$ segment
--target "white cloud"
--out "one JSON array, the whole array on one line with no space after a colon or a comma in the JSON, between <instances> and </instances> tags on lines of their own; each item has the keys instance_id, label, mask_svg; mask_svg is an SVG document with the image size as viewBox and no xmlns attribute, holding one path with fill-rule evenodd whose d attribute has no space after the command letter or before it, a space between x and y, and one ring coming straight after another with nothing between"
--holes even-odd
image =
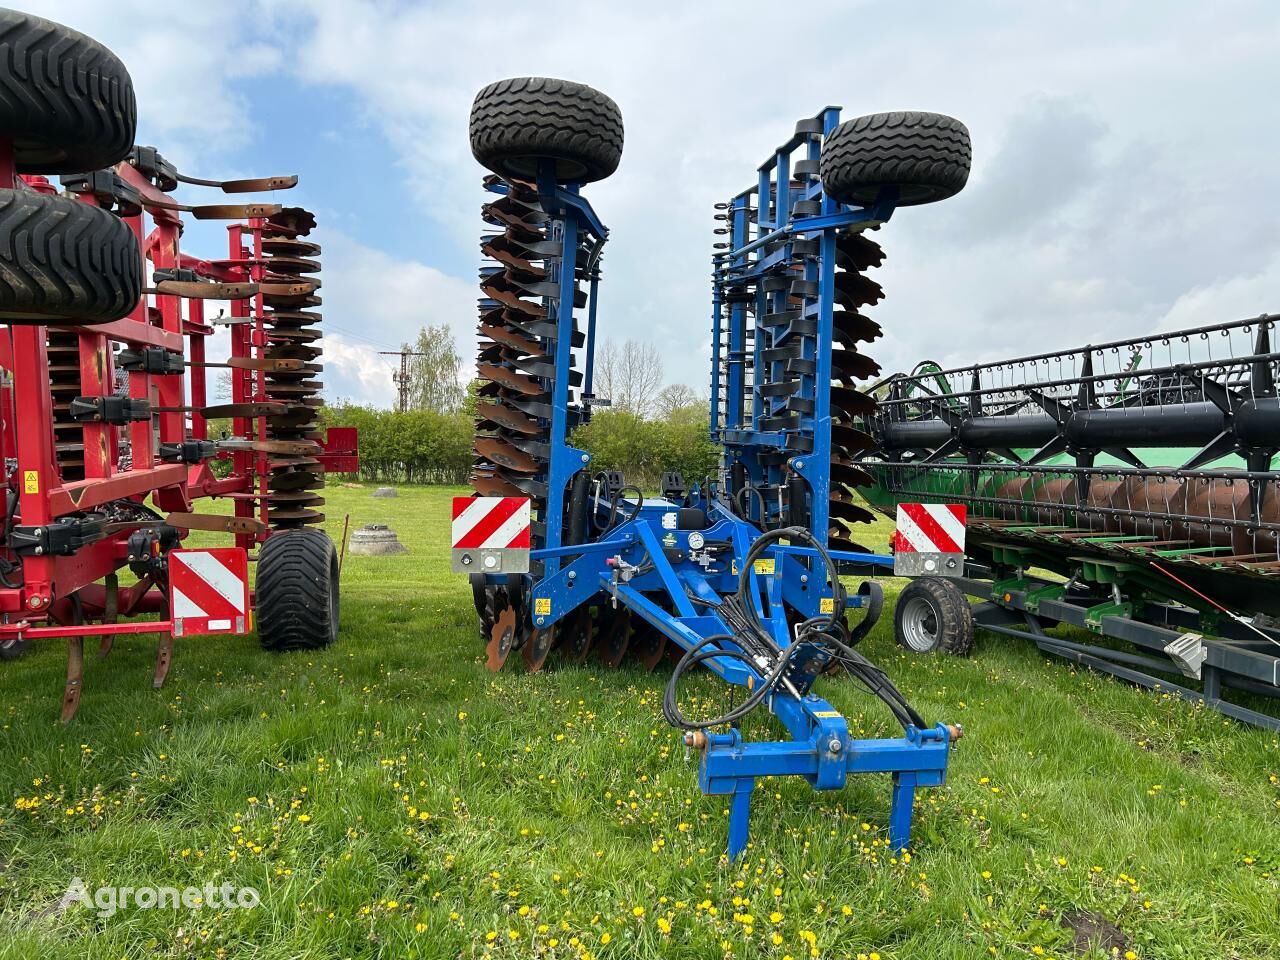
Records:
<instances>
[{"instance_id":1,"label":"white cloud","mask_svg":"<svg viewBox=\"0 0 1280 960\"><path fill-rule=\"evenodd\" d=\"M414 340L422 327L445 323L453 330L455 341L468 369L475 354L477 287L417 261L401 258L363 245L338 232L321 228L310 237L322 244L323 320L326 395L386 406L395 401L395 388L391 378L397 357L379 357L379 351L393 351Z\"/></svg>"},{"instance_id":2,"label":"white cloud","mask_svg":"<svg viewBox=\"0 0 1280 960\"><path fill-rule=\"evenodd\" d=\"M261 17L247 2L223 2L163 8L148 0L122 0L108 4L89 0L33 0L22 5L31 12L66 24L106 45L121 58L133 78L139 106L139 142L155 144L181 167L248 142L256 129L253 109L231 80L270 73L284 62L279 45L260 38Z\"/></svg>"},{"instance_id":3,"label":"white cloud","mask_svg":"<svg viewBox=\"0 0 1280 960\"><path fill-rule=\"evenodd\" d=\"M1254 270L1280 209L1280 181L1271 159L1280 147L1280 129L1260 123L1280 76L1273 54L1280 31L1273 5L1236 3L1231 13L1196 5L1167 5L1157 19L1141 8L983 3L934 7L926 30L913 6L809 3L802 13L822 28L787 36L762 28L776 4L725 2L666 7L550 2L534 8L505 7L499 19L475 5L281 0L279 7L305 26L303 45L291 59L304 79L354 91L398 153L412 203L444 229L446 240L465 250L480 230L476 184L482 172L468 155L466 126L470 102L479 86L503 76L548 75L590 82L620 102L626 121L626 153L617 175L588 192L612 232L601 299L601 333L605 337L651 336L668 357L668 375L702 388L708 372L699 346L706 337L712 204L746 186L769 150L789 135L793 122L831 102L846 104L846 116L886 109L933 109L961 117L974 133L975 169L968 193L939 207L902 211L880 236L889 257L879 276L888 297L873 313L889 334L873 351L893 370L930 353L970 360L1149 328L1188 290Z\"/></svg>"}]
</instances>

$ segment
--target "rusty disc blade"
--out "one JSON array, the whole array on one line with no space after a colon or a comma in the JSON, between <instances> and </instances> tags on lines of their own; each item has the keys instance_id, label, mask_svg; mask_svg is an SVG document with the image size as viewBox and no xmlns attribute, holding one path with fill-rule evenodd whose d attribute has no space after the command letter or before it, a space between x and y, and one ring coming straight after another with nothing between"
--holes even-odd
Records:
<instances>
[{"instance_id":1,"label":"rusty disc blade","mask_svg":"<svg viewBox=\"0 0 1280 960\"><path fill-rule=\"evenodd\" d=\"M313 273L322 269L319 261L302 257L274 255L270 257L267 263L267 267L271 272L293 276L308 273Z\"/></svg>"},{"instance_id":2,"label":"rusty disc blade","mask_svg":"<svg viewBox=\"0 0 1280 960\"><path fill-rule=\"evenodd\" d=\"M321 246L314 242L284 237L264 237L262 244L263 252L269 255L278 255L298 257L312 257L321 254Z\"/></svg>"},{"instance_id":3,"label":"rusty disc blade","mask_svg":"<svg viewBox=\"0 0 1280 960\"><path fill-rule=\"evenodd\" d=\"M508 606L496 616L486 648L486 668L492 672L498 672L504 664L512 648L516 631L516 616L514 608Z\"/></svg>"},{"instance_id":4,"label":"rusty disc blade","mask_svg":"<svg viewBox=\"0 0 1280 960\"><path fill-rule=\"evenodd\" d=\"M847 233L837 238L837 265L846 270L858 271L882 265L885 254L879 244L860 233Z\"/></svg>"},{"instance_id":5,"label":"rusty disc blade","mask_svg":"<svg viewBox=\"0 0 1280 960\"><path fill-rule=\"evenodd\" d=\"M853 552L868 553L872 552L869 548L847 537L847 532L843 528L834 526L829 530L828 541L828 548L834 550Z\"/></svg>"},{"instance_id":6,"label":"rusty disc blade","mask_svg":"<svg viewBox=\"0 0 1280 960\"><path fill-rule=\"evenodd\" d=\"M536 379L495 364L481 363L477 369L480 376L527 396L540 396L546 393L546 388Z\"/></svg>"},{"instance_id":7,"label":"rusty disc blade","mask_svg":"<svg viewBox=\"0 0 1280 960\"><path fill-rule=\"evenodd\" d=\"M589 607L580 607L565 623L560 637L563 656L571 663L582 663L590 652L597 630L597 621Z\"/></svg>"},{"instance_id":8,"label":"rusty disc blade","mask_svg":"<svg viewBox=\"0 0 1280 960\"><path fill-rule=\"evenodd\" d=\"M318 489L324 487L324 480L316 474L304 471L291 471L289 472L273 473L268 480L268 487L273 491L292 491Z\"/></svg>"},{"instance_id":9,"label":"rusty disc blade","mask_svg":"<svg viewBox=\"0 0 1280 960\"><path fill-rule=\"evenodd\" d=\"M829 502L829 514L832 518L851 523L869 523L874 521L875 515L870 511L858 505L848 501L833 499Z\"/></svg>"},{"instance_id":10,"label":"rusty disc blade","mask_svg":"<svg viewBox=\"0 0 1280 960\"><path fill-rule=\"evenodd\" d=\"M543 629L535 629L528 638L522 648L522 657L529 672L539 672L542 668L550 651L555 644L559 624Z\"/></svg>"},{"instance_id":11,"label":"rusty disc blade","mask_svg":"<svg viewBox=\"0 0 1280 960\"><path fill-rule=\"evenodd\" d=\"M536 459L497 437L477 437L474 445L476 452L496 464L518 472L532 474L540 471L541 466Z\"/></svg>"},{"instance_id":12,"label":"rusty disc blade","mask_svg":"<svg viewBox=\"0 0 1280 960\"><path fill-rule=\"evenodd\" d=\"M470 480L473 490L483 496L523 496L523 492L518 487L502 477L494 474L476 473L471 476Z\"/></svg>"},{"instance_id":13,"label":"rusty disc blade","mask_svg":"<svg viewBox=\"0 0 1280 960\"><path fill-rule=\"evenodd\" d=\"M325 519L325 515L316 511L305 509L272 511L269 507L268 514L269 519L272 523L283 522L322 523Z\"/></svg>"},{"instance_id":14,"label":"rusty disc blade","mask_svg":"<svg viewBox=\"0 0 1280 960\"><path fill-rule=\"evenodd\" d=\"M863 354L847 349L832 349L831 356L834 378L847 382L851 380L864 380L876 375L880 370L880 365L871 358Z\"/></svg>"},{"instance_id":15,"label":"rusty disc blade","mask_svg":"<svg viewBox=\"0 0 1280 960\"><path fill-rule=\"evenodd\" d=\"M482 324L479 329L480 335L511 348L525 355L541 357L548 355L537 342L525 337L502 325L488 325Z\"/></svg>"},{"instance_id":16,"label":"rusty disc blade","mask_svg":"<svg viewBox=\"0 0 1280 960\"><path fill-rule=\"evenodd\" d=\"M538 435L542 432L542 427L532 418L511 407L493 403L478 403L476 407L477 418L481 420L487 420L503 428L519 433L531 436Z\"/></svg>"},{"instance_id":17,"label":"rusty disc blade","mask_svg":"<svg viewBox=\"0 0 1280 960\"><path fill-rule=\"evenodd\" d=\"M652 672L661 661L664 656L668 642L666 635L648 623L642 621L630 643L630 649L638 658L648 673Z\"/></svg>"},{"instance_id":18,"label":"rusty disc blade","mask_svg":"<svg viewBox=\"0 0 1280 960\"><path fill-rule=\"evenodd\" d=\"M608 626L597 638L595 647L602 663L606 666L615 668L619 666L627 650L631 634L630 610L619 610Z\"/></svg>"}]
</instances>

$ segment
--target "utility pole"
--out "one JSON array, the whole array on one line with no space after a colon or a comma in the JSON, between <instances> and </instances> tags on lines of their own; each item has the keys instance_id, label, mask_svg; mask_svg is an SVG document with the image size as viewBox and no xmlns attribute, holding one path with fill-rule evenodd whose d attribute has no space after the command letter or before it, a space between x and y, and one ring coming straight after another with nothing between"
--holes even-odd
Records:
<instances>
[{"instance_id":1,"label":"utility pole","mask_svg":"<svg viewBox=\"0 0 1280 960\"><path fill-rule=\"evenodd\" d=\"M379 351L379 355L394 356L400 356L400 365L398 373L394 373L392 378L398 389L398 395L399 413L407 412L409 404L409 396L410 378L408 370L408 357L426 356L425 353L411 351L406 348L399 351Z\"/></svg>"}]
</instances>

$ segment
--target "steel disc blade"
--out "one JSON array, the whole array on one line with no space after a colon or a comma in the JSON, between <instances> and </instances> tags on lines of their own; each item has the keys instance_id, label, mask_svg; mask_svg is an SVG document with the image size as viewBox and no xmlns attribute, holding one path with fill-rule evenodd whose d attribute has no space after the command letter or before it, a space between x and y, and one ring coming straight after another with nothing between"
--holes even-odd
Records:
<instances>
[{"instance_id":1,"label":"steel disc blade","mask_svg":"<svg viewBox=\"0 0 1280 960\"><path fill-rule=\"evenodd\" d=\"M498 672L505 663L514 643L516 628L516 614L514 609L508 606L497 615L486 648L486 667L491 672Z\"/></svg>"},{"instance_id":2,"label":"steel disc blade","mask_svg":"<svg viewBox=\"0 0 1280 960\"><path fill-rule=\"evenodd\" d=\"M534 474L542 470L542 465L532 457L498 437L477 437L474 444L475 450L495 464L522 473Z\"/></svg>"},{"instance_id":3,"label":"steel disc blade","mask_svg":"<svg viewBox=\"0 0 1280 960\"><path fill-rule=\"evenodd\" d=\"M563 655L570 663L583 663L592 647L597 631L597 621L589 607L581 607L564 622L561 635L561 647Z\"/></svg>"},{"instance_id":4,"label":"steel disc blade","mask_svg":"<svg viewBox=\"0 0 1280 960\"><path fill-rule=\"evenodd\" d=\"M534 629L522 648L522 657L529 672L539 672L542 668L549 653L555 644L558 628L558 624L543 629Z\"/></svg>"},{"instance_id":5,"label":"steel disc blade","mask_svg":"<svg viewBox=\"0 0 1280 960\"><path fill-rule=\"evenodd\" d=\"M627 650L631 634L629 610L619 610L617 614L596 639L595 648L602 663L607 666L615 668L619 666Z\"/></svg>"}]
</instances>

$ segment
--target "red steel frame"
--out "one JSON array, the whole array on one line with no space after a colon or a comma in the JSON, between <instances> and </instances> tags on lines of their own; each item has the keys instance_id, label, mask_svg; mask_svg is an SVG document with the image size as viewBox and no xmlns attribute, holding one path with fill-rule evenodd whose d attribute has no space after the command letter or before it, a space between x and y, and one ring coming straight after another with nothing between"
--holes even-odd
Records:
<instances>
[{"instance_id":1,"label":"red steel frame","mask_svg":"<svg viewBox=\"0 0 1280 960\"><path fill-rule=\"evenodd\" d=\"M193 411L189 430L183 413L166 408L149 419L121 426L84 423L85 479L64 483L56 466L45 325L0 326L0 367L12 374L12 384L0 394L0 453L17 461L16 479L22 525L35 527L118 499L151 497L159 511L191 513L195 499L220 496L234 499L235 516L261 521L261 533L236 533L236 545L250 551L268 536L265 499L270 455L246 450L218 455L233 462L231 474L219 479L206 461L191 466L158 460L158 444L208 438L205 419ZM74 637L134 633L171 634L171 620L120 624L115 617L138 613L167 613L167 596L146 578L133 587L118 588L114 573L127 563L128 529L83 547L72 556L24 556L20 587L0 587L0 638ZM81 396L109 396L116 391L111 342L133 347L153 346L184 354L191 362L190 407L207 406L206 339L214 333L200 300L188 299L185 317L180 296L145 292L129 316L108 324L59 327L79 335ZM144 261L156 270L187 268L215 282L259 282L265 271L261 248L265 217L229 226L229 257L209 262L180 252L182 223L169 198L128 163L120 163L114 171L142 197L143 213L123 218L139 239ZM230 325L232 357L260 356L266 343L261 294L231 302L231 318L247 321ZM187 406L185 374L159 376L132 370L128 375L128 396L162 408ZM266 401L264 372L231 368L232 403ZM0 144L0 183L47 193L58 192L43 176L17 176L8 144ZM235 437L266 437L266 417L234 419ZM132 454L131 470L118 471L118 430L127 430ZM73 612L69 598L75 593L81 607ZM91 194L80 194L81 202L97 203ZM35 625L50 620L63 626ZM93 626L82 621L112 621Z\"/></svg>"}]
</instances>

